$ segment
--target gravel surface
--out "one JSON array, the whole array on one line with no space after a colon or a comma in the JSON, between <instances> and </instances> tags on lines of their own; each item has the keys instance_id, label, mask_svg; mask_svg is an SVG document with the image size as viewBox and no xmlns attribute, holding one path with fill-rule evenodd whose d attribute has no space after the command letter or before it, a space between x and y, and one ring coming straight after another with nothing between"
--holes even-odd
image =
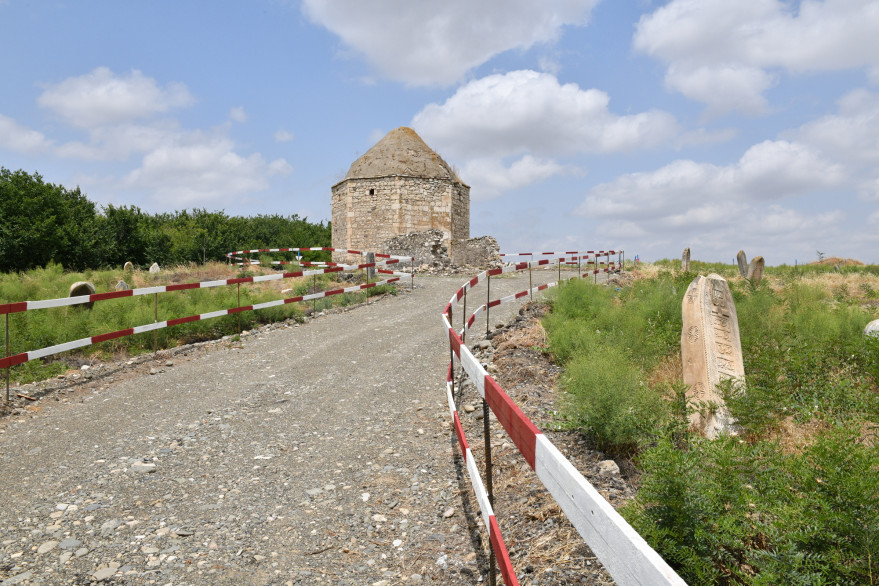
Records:
<instances>
[{"instance_id":1,"label":"gravel surface","mask_svg":"<svg viewBox=\"0 0 879 586\"><path fill-rule=\"evenodd\" d=\"M483 580L486 568L481 520L469 506L469 481L463 476L449 429L444 384L449 345L438 314L463 280L459 277L416 277L416 290L346 311L333 311L302 324L273 325L251 333L240 341L200 344L119 365L107 365L46 384L17 390L40 398L32 403L17 402L14 414L0 419L0 584L86 584L96 582L127 584L472 584ZM523 289L528 275L492 279L492 298ZM517 304L492 309L493 324L515 314ZM535 272L534 284L555 280L555 272Z\"/></svg>"}]
</instances>

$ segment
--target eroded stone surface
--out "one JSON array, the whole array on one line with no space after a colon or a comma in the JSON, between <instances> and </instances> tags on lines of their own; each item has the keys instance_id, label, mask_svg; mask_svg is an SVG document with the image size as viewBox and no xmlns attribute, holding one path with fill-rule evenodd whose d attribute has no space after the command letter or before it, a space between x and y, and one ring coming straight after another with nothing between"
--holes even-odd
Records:
<instances>
[{"instance_id":1,"label":"eroded stone surface","mask_svg":"<svg viewBox=\"0 0 879 586\"><path fill-rule=\"evenodd\" d=\"M158 264L159 263L154 263L150 266L149 271L151 273L156 274L160 272L160 268Z\"/></svg>"},{"instance_id":2,"label":"eroded stone surface","mask_svg":"<svg viewBox=\"0 0 879 586\"><path fill-rule=\"evenodd\" d=\"M760 283L763 275L765 262L762 256L756 256L751 261L748 268L747 278L752 281L755 285Z\"/></svg>"},{"instance_id":3,"label":"eroded stone surface","mask_svg":"<svg viewBox=\"0 0 879 586\"><path fill-rule=\"evenodd\" d=\"M731 379L738 385L743 384L744 370L736 310L727 282L720 275L712 274L707 277L701 275L692 281L682 303L683 325L681 345L684 381L689 387L687 394L689 401L697 404L711 403L718 407L712 412L702 412L691 415L691 423L712 439L722 433L736 433L735 421L730 416L724 403L719 386L723 381Z\"/></svg>"},{"instance_id":4,"label":"eroded stone surface","mask_svg":"<svg viewBox=\"0 0 879 586\"><path fill-rule=\"evenodd\" d=\"M736 257L737 262L738 266L741 276L747 278L748 271L748 267L747 256L743 250L739 250Z\"/></svg>"},{"instance_id":5,"label":"eroded stone surface","mask_svg":"<svg viewBox=\"0 0 879 586\"><path fill-rule=\"evenodd\" d=\"M690 270L690 248L688 247L684 249L682 256L682 270L686 272Z\"/></svg>"}]
</instances>

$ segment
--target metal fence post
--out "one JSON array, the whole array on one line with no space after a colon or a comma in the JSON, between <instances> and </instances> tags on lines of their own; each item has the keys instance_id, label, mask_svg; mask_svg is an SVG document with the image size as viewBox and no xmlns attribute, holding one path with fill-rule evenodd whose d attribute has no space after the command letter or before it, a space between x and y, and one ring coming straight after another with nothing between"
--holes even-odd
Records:
<instances>
[{"instance_id":1,"label":"metal fence post","mask_svg":"<svg viewBox=\"0 0 879 586\"><path fill-rule=\"evenodd\" d=\"M532 277L532 268L530 260L528 264L529 274L529 299L533 300L533 295L532 288L533 290Z\"/></svg>"},{"instance_id":2,"label":"metal fence post","mask_svg":"<svg viewBox=\"0 0 879 586\"><path fill-rule=\"evenodd\" d=\"M7 313L5 317L5 357L8 358L10 350L9 313ZM11 366L6 367L6 403L8 404L10 401L10 374Z\"/></svg>"},{"instance_id":3,"label":"metal fence post","mask_svg":"<svg viewBox=\"0 0 879 586\"><path fill-rule=\"evenodd\" d=\"M411 270L410 287L410 291L414 291L414 277L415 273L414 268L414 262L415 258L414 257L410 257L411 263Z\"/></svg>"},{"instance_id":4,"label":"metal fence post","mask_svg":"<svg viewBox=\"0 0 879 586\"><path fill-rule=\"evenodd\" d=\"M157 324L158 320L158 293L154 293L154 323ZM154 328L154 353L158 352L157 351L157 340L158 330Z\"/></svg>"},{"instance_id":5,"label":"metal fence post","mask_svg":"<svg viewBox=\"0 0 879 586\"><path fill-rule=\"evenodd\" d=\"M463 299L462 322L462 342L466 341L467 326L466 321L467 323L467 316L466 312L467 304L467 290L465 287L464 292Z\"/></svg>"},{"instance_id":6,"label":"metal fence post","mask_svg":"<svg viewBox=\"0 0 879 586\"><path fill-rule=\"evenodd\" d=\"M486 481L489 503L494 507L493 488L493 471L491 454L490 421L490 410L487 402L483 397L484 444L485 442L485 467ZM496 584L496 562L493 547L489 543L490 555L490 584L493 586Z\"/></svg>"},{"instance_id":7,"label":"metal fence post","mask_svg":"<svg viewBox=\"0 0 879 586\"><path fill-rule=\"evenodd\" d=\"M490 288L491 276L492 275L488 274L487 279L487 286L486 309L486 336L488 336L490 332Z\"/></svg>"}]
</instances>

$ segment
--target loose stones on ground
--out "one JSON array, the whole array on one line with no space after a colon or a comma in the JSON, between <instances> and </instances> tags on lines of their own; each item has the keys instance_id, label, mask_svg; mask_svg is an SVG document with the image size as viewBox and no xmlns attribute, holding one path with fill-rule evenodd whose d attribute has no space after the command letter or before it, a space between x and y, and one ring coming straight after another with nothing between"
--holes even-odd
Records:
<instances>
[{"instance_id":1,"label":"loose stones on ground","mask_svg":"<svg viewBox=\"0 0 879 586\"><path fill-rule=\"evenodd\" d=\"M721 383L729 380L734 385L741 385L744 375L743 361L736 310L727 282L720 275L712 274L706 277L700 275L692 281L682 303L683 327L681 342L684 381L689 387L687 394L689 400L697 404L712 404L716 406L715 410L702 409L691 416L691 423L704 432L707 437L714 438L723 433L734 434L738 430L735 421L729 414L721 394Z\"/></svg>"}]
</instances>

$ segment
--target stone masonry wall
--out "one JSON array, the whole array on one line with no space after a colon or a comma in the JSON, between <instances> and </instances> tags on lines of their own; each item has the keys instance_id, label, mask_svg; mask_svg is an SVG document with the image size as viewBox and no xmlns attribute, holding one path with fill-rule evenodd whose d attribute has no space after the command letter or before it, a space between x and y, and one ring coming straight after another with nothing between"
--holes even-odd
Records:
<instances>
[{"instance_id":1,"label":"stone masonry wall","mask_svg":"<svg viewBox=\"0 0 879 586\"><path fill-rule=\"evenodd\" d=\"M348 179L332 187L332 237L333 247L366 251L380 251L382 243L397 235L436 229L441 229L446 246L453 239L467 238L469 234L469 187L439 179L421 178L402 176ZM357 259L337 253L333 256L335 262L352 262Z\"/></svg>"}]
</instances>

